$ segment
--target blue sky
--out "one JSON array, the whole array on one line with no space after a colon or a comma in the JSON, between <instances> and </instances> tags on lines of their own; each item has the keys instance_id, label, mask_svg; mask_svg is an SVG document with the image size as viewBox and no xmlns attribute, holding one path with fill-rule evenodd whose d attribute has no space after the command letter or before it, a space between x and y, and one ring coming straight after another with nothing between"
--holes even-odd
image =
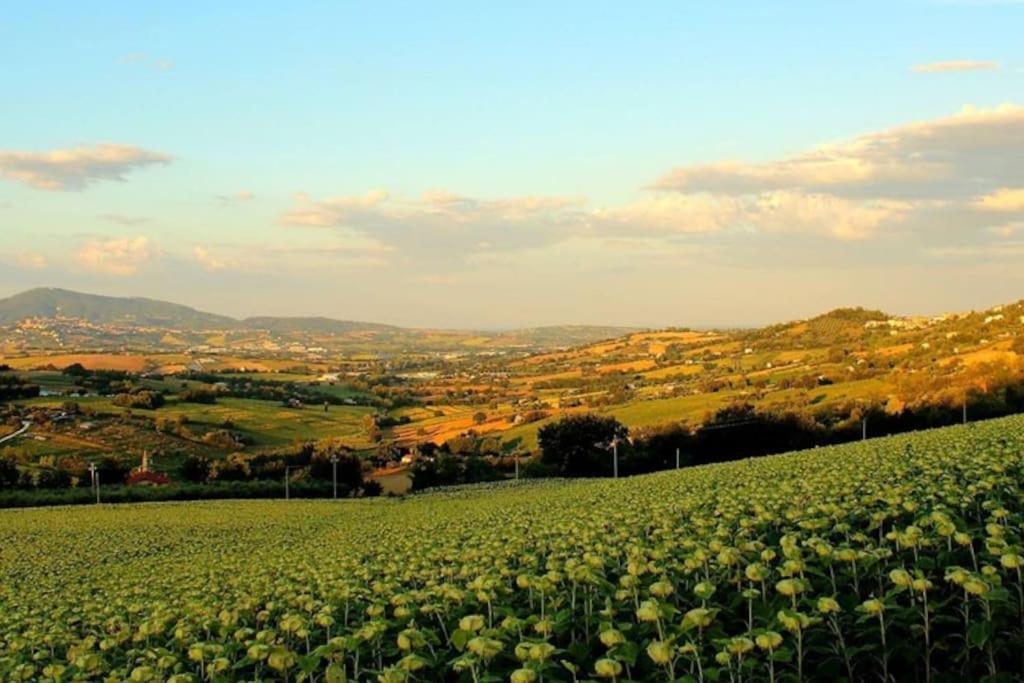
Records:
<instances>
[{"instance_id":1,"label":"blue sky","mask_svg":"<svg viewBox=\"0 0 1024 683\"><path fill-rule=\"evenodd\" d=\"M983 306L1024 297L1024 49L1024 3L926 1L881 3L278 3L17 3L0 17L0 87L0 296L37 284L163 298L231 314L321 314L415 325L488 327L573 322L667 325L747 324L799 317L840 305L862 304L908 313Z\"/></svg>"}]
</instances>

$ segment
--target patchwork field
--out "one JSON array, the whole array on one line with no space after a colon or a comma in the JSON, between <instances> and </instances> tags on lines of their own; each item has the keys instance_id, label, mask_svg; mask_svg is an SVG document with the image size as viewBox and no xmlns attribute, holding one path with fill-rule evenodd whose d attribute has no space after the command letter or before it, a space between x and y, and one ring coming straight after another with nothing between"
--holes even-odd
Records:
<instances>
[{"instance_id":1,"label":"patchwork field","mask_svg":"<svg viewBox=\"0 0 1024 683\"><path fill-rule=\"evenodd\" d=\"M178 415L184 416L190 424L215 428L230 424L232 429L251 439L256 446L279 446L312 439L337 438L351 442L355 447L366 447L366 438L363 417L374 412L371 408L356 406L330 406L326 412L320 406L312 406L301 409L286 408L269 401L229 398L220 398L216 404L210 405L172 401L157 410L151 411L135 409L132 415L150 420L158 417L172 420ZM115 405L106 397L83 397L75 400L81 405L100 414L122 414L125 409ZM25 405L59 408L64 401L56 398L40 398L26 401Z\"/></svg>"}]
</instances>

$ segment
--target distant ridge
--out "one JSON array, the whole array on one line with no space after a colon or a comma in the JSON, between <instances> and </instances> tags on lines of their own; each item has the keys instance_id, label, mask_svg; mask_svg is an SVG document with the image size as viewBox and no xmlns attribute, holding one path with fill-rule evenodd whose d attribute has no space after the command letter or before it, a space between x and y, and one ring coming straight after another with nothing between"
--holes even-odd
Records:
<instances>
[{"instance_id":1,"label":"distant ridge","mask_svg":"<svg viewBox=\"0 0 1024 683\"><path fill-rule=\"evenodd\" d=\"M379 323L336 319L315 316L299 317L257 316L240 320L227 316L205 312L180 304L139 297L116 297L91 294L55 288L35 288L0 300L0 326L12 325L29 318L75 318L98 324L162 328L179 330L260 331L281 335L309 334L338 335L355 332L401 333L423 333L427 331ZM567 325L530 328L500 332L479 332L486 336L515 336L529 343L552 345L587 343L635 331L641 328L605 326ZM467 332L471 330L450 330L454 332Z\"/></svg>"},{"instance_id":2,"label":"distant ridge","mask_svg":"<svg viewBox=\"0 0 1024 683\"><path fill-rule=\"evenodd\" d=\"M401 328L382 324L330 319L323 317L253 317L240 320L227 316L205 312L180 304L139 297L116 297L97 295L54 288L36 288L0 300L0 325L10 325L29 318L53 318L58 316L81 319L97 324L115 324L178 329L227 330L263 330L280 333L306 332L317 333L342 333L360 330L394 331Z\"/></svg>"},{"instance_id":3,"label":"distant ridge","mask_svg":"<svg viewBox=\"0 0 1024 683\"><path fill-rule=\"evenodd\" d=\"M83 319L96 324L120 324L142 326L174 328L224 329L236 327L240 324L230 317L207 313L179 304L138 297L113 297L81 293L68 290L52 288L36 288L0 300L0 324L9 325L28 318L39 317L51 318L59 316Z\"/></svg>"},{"instance_id":4,"label":"distant ridge","mask_svg":"<svg viewBox=\"0 0 1024 683\"><path fill-rule=\"evenodd\" d=\"M305 332L323 334L342 334L348 332L364 330L379 331L395 331L402 328L391 325L334 319L323 317L282 317L260 316L246 318L240 323L243 328L254 330L263 330L276 333L286 333Z\"/></svg>"}]
</instances>

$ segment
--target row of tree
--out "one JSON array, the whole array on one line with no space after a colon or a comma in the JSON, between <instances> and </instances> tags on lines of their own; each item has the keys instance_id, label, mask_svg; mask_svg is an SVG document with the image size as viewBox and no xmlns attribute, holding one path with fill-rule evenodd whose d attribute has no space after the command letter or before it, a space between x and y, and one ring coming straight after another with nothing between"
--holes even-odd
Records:
<instances>
[{"instance_id":1,"label":"row of tree","mask_svg":"<svg viewBox=\"0 0 1024 683\"><path fill-rule=\"evenodd\" d=\"M575 477L608 476L613 472L613 443L618 450L620 475L630 475L674 468L678 451L681 466L700 465L848 442L860 439L865 435L880 436L956 424L967 416L971 419L983 419L1024 412L1024 384L1015 383L967 396L959 406L953 403L906 406L897 411L888 411L882 406L837 405L813 414L759 410L750 404L739 404L722 409L697 428L676 424L632 433L613 417L594 414L573 415L542 427L538 434L541 457L524 470L526 476L562 476Z\"/></svg>"},{"instance_id":2,"label":"row of tree","mask_svg":"<svg viewBox=\"0 0 1024 683\"><path fill-rule=\"evenodd\" d=\"M287 478L291 481L330 488L336 467L339 496L357 495L372 496L381 494L379 483L365 478L363 461L349 450L332 441L306 443L294 450L250 456L236 453L221 459L212 459L196 454L186 455L172 471L146 474L132 468L127 459L114 455L107 455L94 461L102 485L110 486L129 484L166 484L175 480L195 484L214 484L271 481L282 482ZM0 489L47 490L91 486L90 461L77 456L45 457L36 462L21 462L10 453L0 456Z\"/></svg>"}]
</instances>

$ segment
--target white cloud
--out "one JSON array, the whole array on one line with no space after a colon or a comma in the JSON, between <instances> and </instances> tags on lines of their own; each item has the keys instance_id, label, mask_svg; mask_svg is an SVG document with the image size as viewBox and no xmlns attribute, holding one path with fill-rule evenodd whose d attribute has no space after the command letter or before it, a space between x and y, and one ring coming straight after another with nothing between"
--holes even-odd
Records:
<instances>
[{"instance_id":1,"label":"white cloud","mask_svg":"<svg viewBox=\"0 0 1024 683\"><path fill-rule=\"evenodd\" d=\"M994 70L1000 68L997 63L990 61L964 60L950 60L912 65L911 70L917 73L940 73L987 70Z\"/></svg>"},{"instance_id":2,"label":"white cloud","mask_svg":"<svg viewBox=\"0 0 1024 683\"><path fill-rule=\"evenodd\" d=\"M967 197L992 188L1010 185L1024 178L1024 107L1008 104L990 109L965 108L953 116L909 124L855 138L848 142L819 146L783 159L760 162L726 161L679 167L655 182L653 189L686 193L747 194L786 189L875 198L906 198Z\"/></svg>"},{"instance_id":3,"label":"white cloud","mask_svg":"<svg viewBox=\"0 0 1024 683\"><path fill-rule=\"evenodd\" d=\"M480 260L475 256L514 253L562 244L576 237L609 240L605 245L650 237L697 236L730 231L819 234L842 240L865 239L898 224L913 207L909 202L890 200L855 200L826 194L782 190L739 196L705 193L648 193L636 200L619 206L588 207L583 200L559 197L527 197L481 200L442 191L428 192L415 199L396 198L380 189L366 195L320 200L299 198L299 205L281 217L284 224L323 227L333 226L353 236L376 240L424 262Z\"/></svg>"},{"instance_id":4,"label":"white cloud","mask_svg":"<svg viewBox=\"0 0 1024 683\"><path fill-rule=\"evenodd\" d=\"M430 224L436 227L470 226L481 223L522 223L539 217L550 216L567 210L578 204L579 200L557 197L517 197L482 200L454 194L444 190L430 190L415 198L395 197L385 190L376 189L359 196L346 196L312 201L303 193L296 197L301 205L283 215L282 222L291 225L364 227L396 222Z\"/></svg>"},{"instance_id":5,"label":"white cloud","mask_svg":"<svg viewBox=\"0 0 1024 683\"><path fill-rule=\"evenodd\" d=\"M885 200L865 201L854 201L826 194L807 194L789 191L776 191L759 195L751 210L746 213L746 219L757 229L768 232L820 233L842 240L855 240L868 238L901 221L912 206L908 203Z\"/></svg>"},{"instance_id":6,"label":"white cloud","mask_svg":"<svg viewBox=\"0 0 1024 683\"><path fill-rule=\"evenodd\" d=\"M1000 188L992 192L977 199L975 203L978 208L989 211L1011 212L1024 211L1024 188Z\"/></svg>"},{"instance_id":7,"label":"white cloud","mask_svg":"<svg viewBox=\"0 0 1024 683\"><path fill-rule=\"evenodd\" d=\"M670 233L700 233L717 232L736 224L744 210L741 201L733 197L703 193L689 195L671 193L648 196L620 207L598 208L588 213L589 221L603 232L618 232L627 234L639 232Z\"/></svg>"},{"instance_id":8,"label":"white cloud","mask_svg":"<svg viewBox=\"0 0 1024 683\"><path fill-rule=\"evenodd\" d=\"M123 181L129 172L144 167L169 163L171 156L129 145L106 143L47 152L0 151L0 176L29 185L37 189L54 191L63 190L80 190L97 181Z\"/></svg>"},{"instance_id":9,"label":"white cloud","mask_svg":"<svg viewBox=\"0 0 1024 683\"><path fill-rule=\"evenodd\" d=\"M571 198L526 196L492 199L478 199L434 189L414 198L394 196L384 190L374 190L365 194L315 200L303 194L296 197L297 205L279 219L285 225L341 228L351 235L418 252L418 258L456 259L466 252L481 249L506 249L552 243L585 226L581 200Z\"/></svg>"},{"instance_id":10,"label":"white cloud","mask_svg":"<svg viewBox=\"0 0 1024 683\"><path fill-rule=\"evenodd\" d=\"M136 273L142 265L158 256L160 251L145 235L132 238L118 238L88 242L74 254L75 261L85 268L110 275L131 275Z\"/></svg>"}]
</instances>

